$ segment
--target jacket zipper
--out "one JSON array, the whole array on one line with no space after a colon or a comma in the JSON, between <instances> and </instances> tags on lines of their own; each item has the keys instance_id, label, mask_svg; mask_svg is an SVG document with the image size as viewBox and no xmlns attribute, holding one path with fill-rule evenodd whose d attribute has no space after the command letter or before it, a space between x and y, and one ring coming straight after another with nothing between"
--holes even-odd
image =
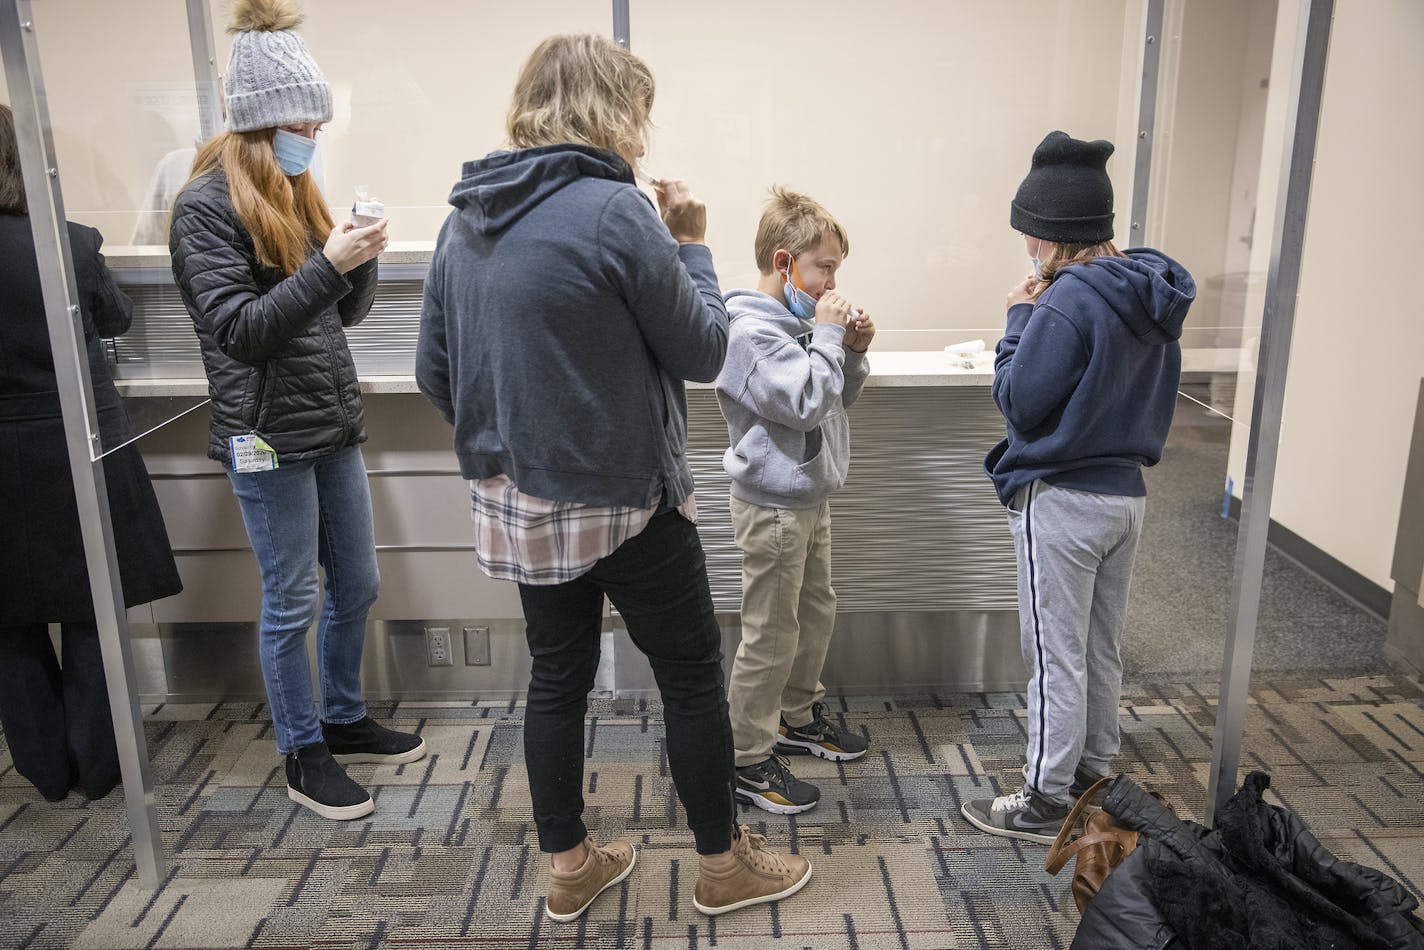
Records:
<instances>
[{"instance_id":1,"label":"jacket zipper","mask_svg":"<svg viewBox=\"0 0 1424 950\"><path fill-rule=\"evenodd\" d=\"M265 363L257 368L259 376L252 416L252 427L254 433L258 431L263 403L267 386L268 367Z\"/></svg>"}]
</instances>

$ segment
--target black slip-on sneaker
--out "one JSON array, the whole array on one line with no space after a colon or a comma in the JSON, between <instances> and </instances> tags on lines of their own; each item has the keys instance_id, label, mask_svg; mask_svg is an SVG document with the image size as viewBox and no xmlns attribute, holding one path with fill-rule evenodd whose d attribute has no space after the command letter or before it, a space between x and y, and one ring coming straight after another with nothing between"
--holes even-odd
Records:
<instances>
[{"instance_id":1,"label":"black slip-on sneaker","mask_svg":"<svg viewBox=\"0 0 1424 950\"><path fill-rule=\"evenodd\" d=\"M414 734L398 732L381 725L367 715L356 722L345 724L321 723L323 737L333 757L343 764L375 763L380 764L403 764L421 760L428 750L422 737Z\"/></svg>"},{"instance_id":2,"label":"black slip-on sneaker","mask_svg":"<svg viewBox=\"0 0 1424 950\"><path fill-rule=\"evenodd\" d=\"M348 776L340 764L335 761L326 744L320 742L305 746L285 756L285 764L289 798L325 818L344 821L362 817L374 811L374 802L366 791Z\"/></svg>"}]
</instances>

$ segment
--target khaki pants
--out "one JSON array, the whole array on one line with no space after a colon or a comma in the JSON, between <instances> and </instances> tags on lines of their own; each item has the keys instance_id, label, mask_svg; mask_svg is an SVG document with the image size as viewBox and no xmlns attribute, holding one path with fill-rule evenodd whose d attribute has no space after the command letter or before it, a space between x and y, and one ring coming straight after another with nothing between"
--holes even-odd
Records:
<instances>
[{"instance_id":1,"label":"khaki pants","mask_svg":"<svg viewBox=\"0 0 1424 950\"><path fill-rule=\"evenodd\" d=\"M771 756L781 716L793 727L810 723L812 705L823 698L825 691L820 678L834 626L837 600L831 584L830 512L828 502L809 510L767 509L733 498L730 505L736 543L743 553L741 625L741 643L736 654L729 686L729 703L737 767L755 764Z\"/></svg>"}]
</instances>

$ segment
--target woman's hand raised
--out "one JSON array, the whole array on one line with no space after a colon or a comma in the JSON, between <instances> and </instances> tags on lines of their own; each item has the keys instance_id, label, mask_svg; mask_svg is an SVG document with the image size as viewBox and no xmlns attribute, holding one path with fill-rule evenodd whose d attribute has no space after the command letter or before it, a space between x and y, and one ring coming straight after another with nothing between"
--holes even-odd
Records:
<instances>
[{"instance_id":1,"label":"woman's hand raised","mask_svg":"<svg viewBox=\"0 0 1424 950\"><path fill-rule=\"evenodd\" d=\"M387 229L388 221L383 219L377 223L364 227L356 227L349 223L339 225L332 230L323 249L324 254L339 274L345 274L375 258L385 249L388 243Z\"/></svg>"},{"instance_id":2,"label":"woman's hand raised","mask_svg":"<svg viewBox=\"0 0 1424 950\"><path fill-rule=\"evenodd\" d=\"M694 197L686 183L681 180L665 179L657 182L656 189L661 216L671 235L680 244L696 244L705 243L706 222L706 206Z\"/></svg>"}]
</instances>

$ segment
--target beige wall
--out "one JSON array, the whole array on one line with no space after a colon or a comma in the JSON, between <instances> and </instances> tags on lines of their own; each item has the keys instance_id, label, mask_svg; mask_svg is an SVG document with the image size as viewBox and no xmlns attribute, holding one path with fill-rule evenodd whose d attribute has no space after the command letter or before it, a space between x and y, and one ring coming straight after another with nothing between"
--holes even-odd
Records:
<instances>
[{"instance_id":1,"label":"beige wall","mask_svg":"<svg viewBox=\"0 0 1424 950\"><path fill-rule=\"evenodd\" d=\"M936 348L957 339L982 336L991 346L1002 331L1004 295L1028 267L1023 242L1008 228L1009 203L1039 139L1056 127L1085 138L1109 138L1122 144L1108 166L1118 192L1118 229L1125 231L1133 160L1131 125L1121 127L1120 99L1136 104L1136 79L1123 89L1123 59L1136 63L1137 43L1125 44L1123 23L1139 6L1127 0L1044 0L999 5L961 0L920 0L880 6L847 0L767 5L756 0L725 0L711 17L680 3L634 4L631 43L658 75L657 136L646 164L655 175L685 177L709 205L709 239L724 287L748 286L758 279L751 247L761 206L772 182L807 192L825 204L847 227L853 249L841 272L840 287L853 303L872 310L882 330L878 345L893 349Z\"/></svg>"},{"instance_id":2,"label":"beige wall","mask_svg":"<svg viewBox=\"0 0 1424 950\"><path fill-rule=\"evenodd\" d=\"M533 0L515 5L501 0L412 0L407 16L392 16L392 0L297 0L307 16L301 32L332 86L335 116L321 136L324 186L330 204L349 210L356 184L365 184L386 204L393 241L433 241L449 210L447 198L464 162L487 154L503 143L505 114L518 70L530 51L545 37L554 33L591 32L611 34L611 3L582 0ZM230 0L219 0L213 14L219 64L226 64L232 39L224 30L230 18Z\"/></svg>"},{"instance_id":3,"label":"beige wall","mask_svg":"<svg viewBox=\"0 0 1424 950\"><path fill-rule=\"evenodd\" d=\"M67 213L71 218L99 227L110 243L126 244L134 222L134 213L155 163L167 151L193 142L197 132L196 96L183 0L52 0L31 5Z\"/></svg>"},{"instance_id":4,"label":"beige wall","mask_svg":"<svg viewBox=\"0 0 1424 950\"><path fill-rule=\"evenodd\" d=\"M773 7L747 0L719 3L645 2L632 5L632 42L659 78L654 145L646 164L656 175L685 177L709 205L710 242L725 286L747 285L756 278L750 247L765 189L775 181L806 190L825 202L850 229L854 251L843 272L842 289L877 316L887 349L929 348L976 335L992 344L1002 328L1003 295L1028 269L1024 247L1008 227L1008 204L1038 140L1053 127L1121 144L1109 167L1118 192L1119 227L1124 235L1130 203L1141 0L1025 0L1008 5L970 0L903 0L889 8L850 0L789 0ZM501 145L505 110L519 64L541 37L553 32L611 32L611 5L604 0L540 0L518 5L490 0L418 0L419 15L392 17L390 0L305 0L304 37L333 85L336 115L321 139L324 185L331 204L349 207L353 184L367 183L389 208L393 241L433 240L461 163ZM153 165L169 150L191 145L198 126L183 0L65 0L36 6L64 22L41 24L67 207L72 217L104 229L111 245L126 243ZM217 61L227 62L230 2L214 0Z\"/></svg>"},{"instance_id":5,"label":"beige wall","mask_svg":"<svg viewBox=\"0 0 1424 950\"><path fill-rule=\"evenodd\" d=\"M1363 0L1336 5L1329 55L1287 389L1272 518L1379 585L1387 589L1415 402L1424 368L1424 323L1419 316L1411 279L1424 203L1416 186L1418 157L1424 150L1424 127L1399 112L1400 97L1424 86L1424 62L1416 49L1424 31L1424 6L1413 0ZM1266 149L1261 190L1272 195L1278 182L1279 144ZM1278 56L1271 76L1273 100L1289 85L1288 57ZM1294 39L1293 3L1283 3L1278 50ZM1234 443L1230 470L1239 486L1244 466L1244 437ZM1263 267L1270 242L1258 227L1257 264ZM1268 114L1268 128L1281 119L1275 110ZM1250 404L1244 392L1239 411Z\"/></svg>"}]
</instances>

